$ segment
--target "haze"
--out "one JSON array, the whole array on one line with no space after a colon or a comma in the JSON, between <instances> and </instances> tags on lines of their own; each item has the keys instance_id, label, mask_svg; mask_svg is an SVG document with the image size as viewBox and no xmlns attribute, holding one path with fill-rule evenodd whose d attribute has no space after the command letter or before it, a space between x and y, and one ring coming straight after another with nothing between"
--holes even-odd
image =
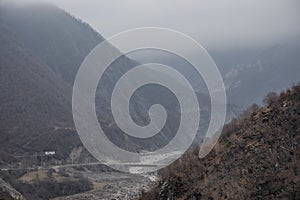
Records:
<instances>
[{"instance_id":1,"label":"haze","mask_svg":"<svg viewBox=\"0 0 300 200\"><path fill-rule=\"evenodd\" d=\"M148 26L156 26L174 29L185 33L193 37L205 47L209 49L225 49L239 47L263 46L280 43L284 41L297 41L300 37L300 28L299 24L300 14L300 2L296 0L253 0L249 1L231 0L226 1L208 0L190 0L186 1L180 0L149 0L145 1L137 0L111 0L107 1L101 0L43 0L57 5L77 17L87 22L106 38L121 31L129 29ZM32 0L23 0L23 2L32 2Z\"/></svg>"}]
</instances>

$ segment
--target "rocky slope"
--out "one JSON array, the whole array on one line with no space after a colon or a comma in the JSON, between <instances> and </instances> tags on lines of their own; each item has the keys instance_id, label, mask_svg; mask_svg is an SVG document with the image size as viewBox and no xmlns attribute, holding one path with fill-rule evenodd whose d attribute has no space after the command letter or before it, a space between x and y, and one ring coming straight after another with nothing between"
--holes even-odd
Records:
<instances>
[{"instance_id":1,"label":"rocky slope","mask_svg":"<svg viewBox=\"0 0 300 200\"><path fill-rule=\"evenodd\" d=\"M273 94L268 96L264 101L268 104L264 107L253 106L238 119L234 120L224 128L221 138L210 154L203 159L198 158L198 150L194 149L184 155L184 157L165 169L161 171L161 179L158 186L151 191L142 195L141 199L145 200L150 199L250 199L300 199L300 90L300 86L298 85L277 96Z\"/></svg>"},{"instance_id":2,"label":"rocky slope","mask_svg":"<svg viewBox=\"0 0 300 200\"><path fill-rule=\"evenodd\" d=\"M20 193L10 186L11 185L5 182L5 181L0 178L0 199L7 200L25 200L25 199Z\"/></svg>"}]
</instances>

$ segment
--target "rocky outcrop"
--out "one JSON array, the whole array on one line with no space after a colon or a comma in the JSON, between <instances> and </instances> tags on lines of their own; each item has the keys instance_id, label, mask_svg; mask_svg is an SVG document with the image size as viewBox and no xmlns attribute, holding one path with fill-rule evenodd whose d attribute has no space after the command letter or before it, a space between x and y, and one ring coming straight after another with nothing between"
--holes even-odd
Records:
<instances>
[{"instance_id":1,"label":"rocky outcrop","mask_svg":"<svg viewBox=\"0 0 300 200\"><path fill-rule=\"evenodd\" d=\"M7 200L25 200L25 198L17 191L10 185L0 178L0 199Z\"/></svg>"}]
</instances>

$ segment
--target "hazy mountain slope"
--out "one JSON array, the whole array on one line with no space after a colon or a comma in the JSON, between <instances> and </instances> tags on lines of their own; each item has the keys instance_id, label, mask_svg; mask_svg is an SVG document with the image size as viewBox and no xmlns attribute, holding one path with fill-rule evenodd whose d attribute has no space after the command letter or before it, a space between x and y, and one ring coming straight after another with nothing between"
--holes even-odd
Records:
<instances>
[{"instance_id":1,"label":"hazy mountain slope","mask_svg":"<svg viewBox=\"0 0 300 200\"><path fill-rule=\"evenodd\" d=\"M103 38L87 25L72 17L60 9L46 4L21 5L12 3L0 6L0 21L3 28L0 30L5 44L1 46L2 59L0 62L2 69L1 73L2 93L1 101L6 102L1 104L1 109L9 118L2 121L1 143L11 144L9 148L2 151L12 154L18 152L22 155L24 153L41 153L45 150L56 150L60 155L61 160L65 160L72 149L80 144L72 122L71 98L72 84L77 71L84 58ZM150 144L155 147L167 143L175 132L171 130L172 124L164 132L150 142L128 137L114 124L110 107L110 99L114 85L120 76L137 64L137 63L124 56L114 62L110 68L100 81L96 104L99 119L111 140L118 145L134 151L138 148L142 149L147 148ZM167 94L155 92L156 88L144 92L137 92L132 106L133 116L142 122L147 122L148 116L140 116L141 110L146 110L151 103L147 98L151 95L155 102L163 97L165 104L170 104L173 111L172 102ZM117 51L113 46L110 52ZM17 113L26 108L26 112ZM64 143L66 148L60 148ZM21 139L15 140L16 135ZM14 137L9 136L12 131Z\"/></svg>"},{"instance_id":2,"label":"hazy mountain slope","mask_svg":"<svg viewBox=\"0 0 300 200\"><path fill-rule=\"evenodd\" d=\"M300 166L300 111L300 86L298 85L292 89L282 93L277 97L268 98L269 105L263 108L253 107L246 112L239 120L234 120L224 128L221 138L210 154L203 159L198 159L198 150L196 149L187 153L184 157L165 169L161 171L162 178L157 187L150 192L143 195L141 199L223 199L300 199L300 178L299 174Z\"/></svg>"},{"instance_id":3,"label":"hazy mountain slope","mask_svg":"<svg viewBox=\"0 0 300 200\"><path fill-rule=\"evenodd\" d=\"M87 24L80 21L71 16L71 15L56 7L48 4L37 3L19 4L14 2L3 4L0 8L0 17L7 28L11 30L23 43L31 51L40 58L42 62L52 68L55 73L71 84L72 84L79 66L87 54L98 44L104 39Z\"/></svg>"},{"instance_id":4,"label":"hazy mountain slope","mask_svg":"<svg viewBox=\"0 0 300 200\"><path fill-rule=\"evenodd\" d=\"M31 155L40 154L47 150L55 150L57 155L54 157L60 161L68 162L69 155L74 148L82 145L75 130L73 122L71 103L72 83L76 73L83 59L103 38L91 28L58 8L47 4L29 4L0 2L0 21L1 49L0 53L1 79L1 96L0 100L1 120L0 124L1 144L1 162L7 166L10 162L17 166L20 160L24 162L27 158L13 158L17 155ZM31 161L26 164L30 166L37 161ZM84 150L82 155L87 155ZM76 156L75 160L80 159Z\"/></svg>"},{"instance_id":5,"label":"hazy mountain slope","mask_svg":"<svg viewBox=\"0 0 300 200\"><path fill-rule=\"evenodd\" d=\"M72 87L75 76L83 60L94 47L104 39L87 24L81 22L62 10L52 5L35 3L26 5L15 3L10 3L2 7L0 15L4 25L13 33L18 37L30 52L40 59L40 61L52 69L56 76L60 77L67 82L70 86L69 94L71 94ZM110 106L110 98L112 91L114 85L120 76L137 64L124 56L115 61L100 82L100 87L97 94L96 105L100 122L103 122L106 127L114 122L112 118ZM109 128L105 128L106 132L109 132L110 139L119 145L128 147L133 151L137 145L141 147L148 143L136 142L130 145L125 145L126 136L116 127ZM134 104L135 106L139 100L145 102L145 99L141 100L141 93L139 97ZM113 46L110 53L116 50ZM67 100L71 101L71 96L69 95ZM71 114L71 109L68 110Z\"/></svg>"},{"instance_id":6,"label":"hazy mountain slope","mask_svg":"<svg viewBox=\"0 0 300 200\"><path fill-rule=\"evenodd\" d=\"M246 107L254 103L261 103L261 100L265 94L271 91L279 92L294 83L300 81L299 75L300 73L300 45L298 41L294 41L272 46L262 51L249 62L245 62L231 68L228 72L224 74L224 78L227 89L228 98L230 102L240 106Z\"/></svg>"},{"instance_id":7,"label":"hazy mountain slope","mask_svg":"<svg viewBox=\"0 0 300 200\"><path fill-rule=\"evenodd\" d=\"M49 67L45 65L35 56L27 52L28 51L10 31L8 31L4 25L0 22L0 39L1 43L0 50L0 102L0 107L1 117L0 124L1 162L5 162L6 155L13 154L34 153L53 148L59 150L57 157L65 155L71 148L71 146L79 144L73 129L69 130L63 130L68 127L73 127L72 118L70 111L71 107L69 86L54 73ZM65 146L64 142L70 144Z\"/></svg>"}]
</instances>

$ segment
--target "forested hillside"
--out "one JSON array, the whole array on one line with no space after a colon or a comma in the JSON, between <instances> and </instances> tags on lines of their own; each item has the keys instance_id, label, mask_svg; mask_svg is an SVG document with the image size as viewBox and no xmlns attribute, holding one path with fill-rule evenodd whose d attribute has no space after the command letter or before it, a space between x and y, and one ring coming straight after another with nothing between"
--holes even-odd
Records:
<instances>
[{"instance_id":1,"label":"forested hillside","mask_svg":"<svg viewBox=\"0 0 300 200\"><path fill-rule=\"evenodd\" d=\"M250 108L238 119L236 119L224 127L223 132L219 141L211 152L203 159L198 159L198 148L194 149L185 154L182 158L160 172L161 178L156 188L149 192L142 195L141 199L145 200L152 199L266 199L300 199L300 193L300 94L300 86L298 85L278 95L271 93L264 100L266 106L261 108L255 105Z\"/></svg>"}]
</instances>

